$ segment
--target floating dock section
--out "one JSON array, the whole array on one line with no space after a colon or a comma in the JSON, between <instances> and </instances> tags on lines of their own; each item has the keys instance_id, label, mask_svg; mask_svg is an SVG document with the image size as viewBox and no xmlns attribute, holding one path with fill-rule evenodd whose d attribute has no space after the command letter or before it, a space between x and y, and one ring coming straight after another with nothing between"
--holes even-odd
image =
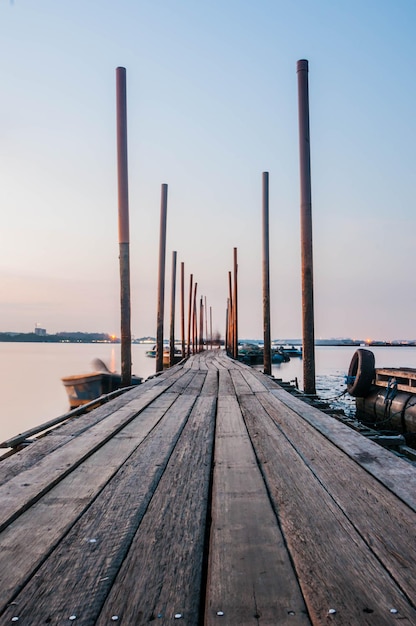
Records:
<instances>
[{"instance_id":1,"label":"floating dock section","mask_svg":"<svg viewBox=\"0 0 416 626\"><path fill-rule=\"evenodd\" d=\"M233 625L371 625L416 624L416 467L286 392L274 380L226 356L222 350L199 353L97 409L72 419L0 463L0 625L16 622L22 625L61 624L138 626L142 624Z\"/></svg>"}]
</instances>

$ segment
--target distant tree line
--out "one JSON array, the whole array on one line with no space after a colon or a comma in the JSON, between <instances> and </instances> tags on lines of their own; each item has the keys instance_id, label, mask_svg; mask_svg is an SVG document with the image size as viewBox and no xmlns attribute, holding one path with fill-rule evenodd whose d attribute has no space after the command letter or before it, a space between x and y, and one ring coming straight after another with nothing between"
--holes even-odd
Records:
<instances>
[{"instance_id":1,"label":"distant tree line","mask_svg":"<svg viewBox=\"0 0 416 626\"><path fill-rule=\"evenodd\" d=\"M29 333L8 333L2 332L0 335L0 342L31 342L54 343L64 342L77 343L88 343L103 342L118 343L119 339L113 337L107 334L103 333L68 332L61 332L54 334L39 335L33 332Z\"/></svg>"}]
</instances>

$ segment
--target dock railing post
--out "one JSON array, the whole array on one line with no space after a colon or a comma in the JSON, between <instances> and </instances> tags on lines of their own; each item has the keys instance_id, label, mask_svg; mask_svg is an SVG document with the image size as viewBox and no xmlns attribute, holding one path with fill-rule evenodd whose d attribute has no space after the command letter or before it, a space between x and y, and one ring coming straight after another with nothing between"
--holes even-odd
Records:
<instances>
[{"instance_id":1,"label":"dock railing post","mask_svg":"<svg viewBox=\"0 0 416 626\"><path fill-rule=\"evenodd\" d=\"M166 245L167 204L168 188L168 184L162 184L161 189L161 201L160 224L159 259L158 286L157 328L156 347L156 372L163 371L163 344L164 322L164 304L165 282Z\"/></svg>"},{"instance_id":2,"label":"dock railing post","mask_svg":"<svg viewBox=\"0 0 416 626\"><path fill-rule=\"evenodd\" d=\"M313 276L312 224L311 180L310 157L309 99L308 86L308 60L298 60L297 65L298 88L299 137L300 163L301 241L302 275L302 310L303 332L303 358L304 392L312 395L316 395L315 368L314 328Z\"/></svg>"},{"instance_id":3,"label":"dock railing post","mask_svg":"<svg viewBox=\"0 0 416 626\"><path fill-rule=\"evenodd\" d=\"M264 338L263 361L264 373L270 375L272 371L271 364L271 337L270 314L270 268L269 259L269 172L263 172L262 179L262 201L262 214L263 218L262 222L263 230L263 313Z\"/></svg>"},{"instance_id":4,"label":"dock railing post","mask_svg":"<svg viewBox=\"0 0 416 626\"><path fill-rule=\"evenodd\" d=\"M172 263L171 286L171 305L170 328L170 349L169 354L170 356L169 360L170 366L174 366L175 348L175 316L176 294L176 274L177 256L177 252L173 250L172 257Z\"/></svg>"},{"instance_id":5,"label":"dock railing post","mask_svg":"<svg viewBox=\"0 0 416 626\"><path fill-rule=\"evenodd\" d=\"M117 67L116 72L116 98L117 120L117 155L118 177L118 219L119 241L120 289L121 323L121 386L131 386L131 318L130 285L129 233L128 173L127 132L126 71L125 67Z\"/></svg>"}]
</instances>

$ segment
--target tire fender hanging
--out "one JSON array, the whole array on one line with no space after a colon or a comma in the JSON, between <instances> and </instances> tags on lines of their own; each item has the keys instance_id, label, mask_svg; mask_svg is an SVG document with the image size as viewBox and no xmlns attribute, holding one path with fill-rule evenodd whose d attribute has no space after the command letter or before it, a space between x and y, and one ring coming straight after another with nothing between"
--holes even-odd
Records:
<instances>
[{"instance_id":1,"label":"tire fender hanging","mask_svg":"<svg viewBox=\"0 0 416 626\"><path fill-rule=\"evenodd\" d=\"M372 351L364 349L357 349L353 356L349 367L348 376L347 390L350 395L354 397L366 397L368 394L375 376L375 358Z\"/></svg>"}]
</instances>

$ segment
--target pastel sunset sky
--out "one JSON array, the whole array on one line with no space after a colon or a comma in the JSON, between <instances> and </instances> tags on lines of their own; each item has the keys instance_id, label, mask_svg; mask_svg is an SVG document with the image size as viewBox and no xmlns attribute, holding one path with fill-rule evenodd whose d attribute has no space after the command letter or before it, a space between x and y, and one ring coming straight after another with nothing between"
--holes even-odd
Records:
<instances>
[{"instance_id":1,"label":"pastel sunset sky","mask_svg":"<svg viewBox=\"0 0 416 626\"><path fill-rule=\"evenodd\" d=\"M188 277L191 272L212 309L214 326L223 335L229 272L232 268L234 247L238 248L240 337L262 338L261 233L261 172L270 172L270 222L272 337L301 337L300 212L296 61L309 60L312 197L316 336L385 339L416 338L415 316L416 294L412 268L415 264L416 189L416 2L409 0L85 0L0 0L0 205L3 219L0 231L0 331L31 332L37 322L49 332L82 330L120 334L117 205L115 67L127 67L132 329L134 336L156 335L157 274L161 183L168 183L168 217L166 317L168 321L171 252L175 249Z\"/></svg>"}]
</instances>

